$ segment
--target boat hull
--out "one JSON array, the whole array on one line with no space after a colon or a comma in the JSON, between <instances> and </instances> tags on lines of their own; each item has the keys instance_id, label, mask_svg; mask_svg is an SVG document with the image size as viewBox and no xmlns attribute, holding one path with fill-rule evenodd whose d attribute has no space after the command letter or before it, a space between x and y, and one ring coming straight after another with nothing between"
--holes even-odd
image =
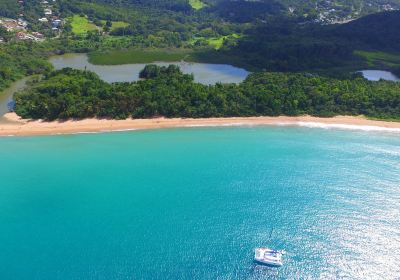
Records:
<instances>
[{"instance_id":1,"label":"boat hull","mask_svg":"<svg viewBox=\"0 0 400 280\"><path fill-rule=\"evenodd\" d=\"M271 262L266 262L262 260L259 260L255 259L254 262L258 264L265 265L263 266L276 267L280 267L284 264L281 263Z\"/></svg>"}]
</instances>

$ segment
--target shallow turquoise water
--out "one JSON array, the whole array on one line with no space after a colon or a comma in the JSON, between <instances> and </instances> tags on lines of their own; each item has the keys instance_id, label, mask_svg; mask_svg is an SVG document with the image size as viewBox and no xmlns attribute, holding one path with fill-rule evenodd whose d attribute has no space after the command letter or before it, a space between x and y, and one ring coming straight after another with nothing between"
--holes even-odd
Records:
<instances>
[{"instance_id":1,"label":"shallow turquoise water","mask_svg":"<svg viewBox=\"0 0 400 280\"><path fill-rule=\"evenodd\" d=\"M228 128L197 128L58 136L14 138L0 138L0 279L267 279L398 279L400 272L400 135L347 131L284 127ZM279 269L257 266L252 261L253 249L258 246L268 246L286 250L285 265Z\"/></svg>"}]
</instances>

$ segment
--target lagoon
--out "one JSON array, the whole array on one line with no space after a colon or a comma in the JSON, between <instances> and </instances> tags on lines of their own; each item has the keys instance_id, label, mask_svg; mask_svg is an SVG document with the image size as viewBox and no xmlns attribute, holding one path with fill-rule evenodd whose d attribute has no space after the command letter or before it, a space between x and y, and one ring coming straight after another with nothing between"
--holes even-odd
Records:
<instances>
[{"instance_id":1,"label":"lagoon","mask_svg":"<svg viewBox=\"0 0 400 280\"><path fill-rule=\"evenodd\" d=\"M364 70L359 72L368 80L373 81L385 80L392 81L400 81L400 79L392 73L388 71L376 70Z\"/></svg>"},{"instance_id":2,"label":"lagoon","mask_svg":"<svg viewBox=\"0 0 400 280\"><path fill-rule=\"evenodd\" d=\"M205 84L214 84L219 82L224 83L238 83L244 80L249 73L243 69L229 65L223 64L194 63L190 62L158 62L142 64L140 63L135 64L113 65L95 65L89 62L87 54L66 54L58 56L54 56L50 58L50 61L57 70L68 67L81 70L86 69L95 72L105 81L110 83L115 82L131 82L139 80L139 72L144 68L146 64L156 64L162 66L167 66L171 64L178 65L185 74L194 74L195 81Z\"/></svg>"},{"instance_id":3,"label":"lagoon","mask_svg":"<svg viewBox=\"0 0 400 280\"><path fill-rule=\"evenodd\" d=\"M400 274L400 187L400 137L395 134L375 133L295 127L235 127L207 128L192 128L57 136L0 138L0 245L0 279L276 279L396 279ZM258 246L268 246L287 250L283 268L269 268L253 264L253 249Z\"/></svg>"}]
</instances>

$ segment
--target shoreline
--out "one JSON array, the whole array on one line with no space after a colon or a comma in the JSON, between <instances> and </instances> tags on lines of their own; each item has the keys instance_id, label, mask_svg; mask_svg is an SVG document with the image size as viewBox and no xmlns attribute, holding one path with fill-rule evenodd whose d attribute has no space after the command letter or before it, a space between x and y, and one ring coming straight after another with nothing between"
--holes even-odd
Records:
<instances>
[{"instance_id":1,"label":"shoreline","mask_svg":"<svg viewBox=\"0 0 400 280\"><path fill-rule=\"evenodd\" d=\"M308 116L303 116L291 117L287 116L269 117L242 117L220 118L201 118L197 119L185 118L170 118L136 119L115 120L107 119L92 119L57 121L48 121L22 119L14 113L8 113L3 116L10 122L6 123L0 123L0 136L21 136L52 135L86 133L96 133L118 131L140 130L185 127L202 127L225 126L299 126L314 128L331 128L353 130L359 130L381 132L391 132L400 133L400 122L369 120L362 116L339 116L328 118L324 118Z\"/></svg>"}]
</instances>

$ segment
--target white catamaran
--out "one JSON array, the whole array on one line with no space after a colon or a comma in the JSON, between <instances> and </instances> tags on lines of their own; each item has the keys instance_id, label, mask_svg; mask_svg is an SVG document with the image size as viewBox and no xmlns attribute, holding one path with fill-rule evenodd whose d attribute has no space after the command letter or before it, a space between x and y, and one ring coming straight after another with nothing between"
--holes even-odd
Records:
<instances>
[{"instance_id":1,"label":"white catamaran","mask_svg":"<svg viewBox=\"0 0 400 280\"><path fill-rule=\"evenodd\" d=\"M280 251L267 248L256 248L255 251L255 255L254 260L257 262L265 265L274 266L278 267L283 265L283 262L282 257L285 253L285 251Z\"/></svg>"}]
</instances>

